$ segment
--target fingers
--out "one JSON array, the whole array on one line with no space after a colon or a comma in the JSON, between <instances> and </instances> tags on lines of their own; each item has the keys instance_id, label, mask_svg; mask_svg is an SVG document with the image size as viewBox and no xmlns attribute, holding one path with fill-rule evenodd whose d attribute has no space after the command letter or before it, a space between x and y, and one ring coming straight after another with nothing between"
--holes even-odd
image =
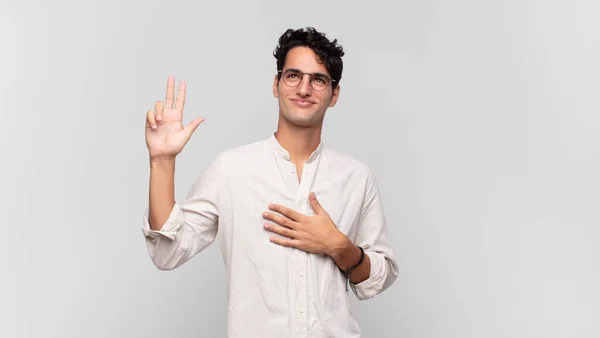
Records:
<instances>
[{"instance_id":1,"label":"fingers","mask_svg":"<svg viewBox=\"0 0 600 338\"><path fill-rule=\"evenodd\" d=\"M323 208L318 201L314 192L311 192L309 195L309 200L312 207L316 214L320 214L325 212Z\"/></svg>"},{"instance_id":2,"label":"fingers","mask_svg":"<svg viewBox=\"0 0 600 338\"><path fill-rule=\"evenodd\" d=\"M162 121L164 117L164 105L162 101L158 101L155 105L156 119L158 121Z\"/></svg>"},{"instance_id":3,"label":"fingers","mask_svg":"<svg viewBox=\"0 0 600 338\"><path fill-rule=\"evenodd\" d=\"M282 216L276 215L272 213L264 212L263 215L264 218L276 223L287 228L294 229L296 224L297 223L288 218Z\"/></svg>"},{"instance_id":4,"label":"fingers","mask_svg":"<svg viewBox=\"0 0 600 338\"><path fill-rule=\"evenodd\" d=\"M179 85L179 88L176 102L175 103L175 109L181 112L183 112L184 107L185 105L186 91L186 83L185 81L181 81Z\"/></svg>"},{"instance_id":5,"label":"fingers","mask_svg":"<svg viewBox=\"0 0 600 338\"><path fill-rule=\"evenodd\" d=\"M267 230L280 235L291 239L295 239L295 237L296 231L280 226L279 226L272 224L265 224L264 227Z\"/></svg>"},{"instance_id":6,"label":"fingers","mask_svg":"<svg viewBox=\"0 0 600 338\"><path fill-rule=\"evenodd\" d=\"M147 112L146 121L146 127L149 128L156 129L157 125L156 126L156 121L154 113L151 109Z\"/></svg>"},{"instance_id":7,"label":"fingers","mask_svg":"<svg viewBox=\"0 0 600 338\"><path fill-rule=\"evenodd\" d=\"M302 219L303 215L289 208L284 207L280 205L274 204L270 204L268 209L278 212L283 215L290 219L295 221L299 221Z\"/></svg>"},{"instance_id":8,"label":"fingers","mask_svg":"<svg viewBox=\"0 0 600 338\"><path fill-rule=\"evenodd\" d=\"M189 138L200 124L205 120L202 116L191 121L188 125L184 127L184 129Z\"/></svg>"},{"instance_id":9,"label":"fingers","mask_svg":"<svg viewBox=\"0 0 600 338\"><path fill-rule=\"evenodd\" d=\"M165 104L165 108L167 109L171 109L173 108L174 98L174 90L175 80L173 76L169 76L168 79L167 84L167 88Z\"/></svg>"},{"instance_id":10,"label":"fingers","mask_svg":"<svg viewBox=\"0 0 600 338\"><path fill-rule=\"evenodd\" d=\"M299 242L298 240L288 239L284 239L273 237L271 237L270 240L273 243L277 244L281 246L288 247L298 248L299 244Z\"/></svg>"}]
</instances>

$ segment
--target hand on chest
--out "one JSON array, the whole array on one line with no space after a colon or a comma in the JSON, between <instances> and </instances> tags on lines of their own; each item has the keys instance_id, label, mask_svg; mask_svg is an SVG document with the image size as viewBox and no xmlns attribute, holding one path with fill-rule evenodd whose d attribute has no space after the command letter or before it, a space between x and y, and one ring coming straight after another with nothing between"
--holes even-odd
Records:
<instances>
[{"instance_id":1,"label":"hand on chest","mask_svg":"<svg viewBox=\"0 0 600 338\"><path fill-rule=\"evenodd\" d=\"M246 218L243 222L254 227L259 226L261 230L265 223L264 212L272 213L285 218L290 218L275 210L269 209L269 205L273 204L306 216L316 216L315 204L322 209L341 232L347 235L353 231L357 224L361 206L363 193L359 183L350 180L344 177L333 177L325 180L319 177L311 177L311 173L307 171L303 172L299 181L296 170L290 170L287 176L283 175L282 179L275 179L267 181L259 179L247 179L243 190L233 195L232 206L235 215ZM315 195L317 204L311 203L309 196L312 191Z\"/></svg>"}]
</instances>

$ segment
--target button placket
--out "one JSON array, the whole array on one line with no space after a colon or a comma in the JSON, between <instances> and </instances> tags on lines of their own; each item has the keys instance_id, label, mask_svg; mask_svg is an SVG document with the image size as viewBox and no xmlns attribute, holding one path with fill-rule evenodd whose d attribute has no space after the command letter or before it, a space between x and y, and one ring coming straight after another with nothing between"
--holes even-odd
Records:
<instances>
[{"instance_id":1,"label":"button placket","mask_svg":"<svg viewBox=\"0 0 600 338\"><path fill-rule=\"evenodd\" d=\"M300 250L296 263L297 281L298 291L296 301L296 315L299 324L298 331L298 336L306 336L308 329L308 298L307 265L308 253ZM313 163L305 163L303 169L301 179L299 183L296 198L296 202L301 212L308 215L310 211L308 205L308 198L309 190L313 182L313 175L311 175Z\"/></svg>"}]
</instances>

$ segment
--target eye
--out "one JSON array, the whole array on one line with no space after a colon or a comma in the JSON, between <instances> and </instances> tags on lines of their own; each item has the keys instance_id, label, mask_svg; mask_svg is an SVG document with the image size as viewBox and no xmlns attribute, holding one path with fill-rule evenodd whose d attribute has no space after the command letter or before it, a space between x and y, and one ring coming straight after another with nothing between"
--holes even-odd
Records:
<instances>
[{"instance_id":1,"label":"eye","mask_svg":"<svg viewBox=\"0 0 600 338\"><path fill-rule=\"evenodd\" d=\"M314 76L314 81L315 81L321 84L325 84L326 83L326 79L320 76L316 76L315 78Z\"/></svg>"},{"instance_id":2,"label":"eye","mask_svg":"<svg viewBox=\"0 0 600 338\"><path fill-rule=\"evenodd\" d=\"M298 73L296 72L287 72L286 74L286 78L291 79L298 79L300 77Z\"/></svg>"}]
</instances>

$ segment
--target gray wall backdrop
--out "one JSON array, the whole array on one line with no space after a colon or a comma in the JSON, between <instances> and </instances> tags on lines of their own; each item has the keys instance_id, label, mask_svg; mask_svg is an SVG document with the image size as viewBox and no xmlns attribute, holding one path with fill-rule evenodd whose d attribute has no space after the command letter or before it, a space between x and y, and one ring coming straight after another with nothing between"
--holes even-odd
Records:
<instances>
[{"instance_id":1,"label":"gray wall backdrop","mask_svg":"<svg viewBox=\"0 0 600 338\"><path fill-rule=\"evenodd\" d=\"M217 243L175 271L158 271L149 259L140 228L148 197L149 166L143 131L146 111L163 98L168 74L189 83L185 122L198 115L207 117L177 161L176 198L183 198L197 175L219 151L268 136L276 128L277 104L270 91L276 63L271 54L283 30L311 25L338 39L347 51L339 104L327 114L323 139L329 146L356 156L371 165L379 181L401 273L393 287L374 299L353 304L365 337L409 337L413 338L600 337L599 247L600 203L600 38L599 3L595 1L473 0L365 1L237 1L0 1L0 77L2 86L0 113L0 337L224 337L226 326L226 278Z\"/></svg>"}]
</instances>

